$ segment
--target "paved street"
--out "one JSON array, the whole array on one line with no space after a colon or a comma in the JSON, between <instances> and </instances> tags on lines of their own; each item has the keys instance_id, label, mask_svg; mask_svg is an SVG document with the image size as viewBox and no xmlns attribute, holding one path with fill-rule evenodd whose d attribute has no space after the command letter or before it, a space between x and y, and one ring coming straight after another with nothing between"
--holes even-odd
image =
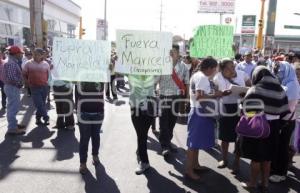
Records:
<instances>
[{"instance_id":1,"label":"paved street","mask_svg":"<svg viewBox=\"0 0 300 193\"><path fill-rule=\"evenodd\" d=\"M152 168L144 175L136 176L133 170L137 167L135 154L136 144L136 134L131 123L127 97L121 97L118 105L106 103L106 111L105 120L102 128L100 154L101 166L95 169L89 160L88 165L90 173L82 177L78 172L79 160L78 150L79 132L77 126L75 132L69 131L58 131L53 128L56 118L54 104L52 100L50 113L51 121L49 127L35 127L34 109L30 98L23 96L22 101L23 105L17 119L27 126L27 135L17 137L5 136L7 124L5 112L0 112L0 193L117 193L183 193L187 192L214 193L227 193L248 192L239 185L239 180L246 180L249 173L249 161L243 160L241 164L242 168L240 176L236 177L230 173L230 169L217 169L217 162L220 158L220 153L218 149L214 149L207 152L200 152L200 163L211 169L202 175L204 182L200 183L189 182L184 179L182 174L184 169L185 158L186 126L178 124L176 125L173 143L180 148L175 157L165 161L160 154L160 146L155 136L150 131L148 141L149 157ZM288 180L282 184L270 186L270 193L285 193L300 192L300 156L294 158L296 167L290 171Z\"/></svg>"}]
</instances>

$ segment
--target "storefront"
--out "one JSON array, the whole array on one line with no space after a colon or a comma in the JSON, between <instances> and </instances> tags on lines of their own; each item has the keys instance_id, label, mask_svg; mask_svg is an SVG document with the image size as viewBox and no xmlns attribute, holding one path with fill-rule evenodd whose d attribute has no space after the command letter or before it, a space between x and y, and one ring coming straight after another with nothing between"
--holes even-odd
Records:
<instances>
[{"instance_id":1,"label":"storefront","mask_svg":"<svg viewBox=\"0 0 300 193\"><path fill-rule=\"evenodd\" d=\"M29 4L29 0L24 0L20 1L14 0L10 0L6 1L0 0L0 47L2 48L8 45L28 45L30 38L30 19ZM78 29L81 9L79 6L70 0L46 0L44 7L44 18L48 24L48 34L49 44L51 45L53 37L56 36L72 38L76 38L76 30Z\"/></svg>"}]
</instances>

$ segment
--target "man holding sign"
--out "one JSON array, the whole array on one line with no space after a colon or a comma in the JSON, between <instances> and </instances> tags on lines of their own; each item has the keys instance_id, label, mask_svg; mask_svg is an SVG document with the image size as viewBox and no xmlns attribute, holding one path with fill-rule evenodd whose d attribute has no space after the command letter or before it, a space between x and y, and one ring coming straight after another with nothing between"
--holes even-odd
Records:
<instances>
[{"instance_id":1,"label":"man holding sign","mask_svg":"<svg viewBox=\"0 0 300 193\"><path fill-rule=\"evenodd\" d=\"M172 59L173 69L171 75L163 75L159 77L158 81L160 97L162 101L161 105L161 115L159 120L160 124L160 135L159 139L162 149L162 155L167 156L171 150L174 150L171 145L171 141L173 137L173 130L175 126L177 118L177 114L179 110L179 102L181 102L177 100L185 96L186 96L189 82L189 70L185 64L182 61L179 54L179 46L174 44L170 54Z\"/></svg>"}]
</instances>

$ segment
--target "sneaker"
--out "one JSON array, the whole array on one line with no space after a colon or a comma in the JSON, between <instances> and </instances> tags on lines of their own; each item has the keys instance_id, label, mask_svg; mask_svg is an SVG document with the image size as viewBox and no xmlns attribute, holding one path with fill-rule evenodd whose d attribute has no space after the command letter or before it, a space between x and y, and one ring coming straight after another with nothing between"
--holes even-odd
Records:
<instances>
[{"instance_id":1,"label":"sneaker","mask_svg":"<svg viewBox=\"0 0 300 193\"><path fill-rule=\"evenodd\" d=\"M135 171L136 175L140 175L144 173L144 172L150 168L150 167L149 163L147 163L139 162L139 164Z\"/></svg>"},{"instance_id":2,"label":"sneaker","mask_svg":"<svg viewBox=\"0 0 300 193\"><path fill-rule=\"evenodd\" d=\"M273 175L269 177L269 181L274 183L278 183L286 180L286 177L284 176L277 175Z\"/></svg>"},{"instance_id":3,"label":"sneaker","mask_svg":"<svg viewBox=\"0 0 300 193\"><path fill-rule=\"evenodd\" d=\"M50 125L49 120L44 120L44 125L49 125L49 123Z\"/></svg>"}]
</instances>

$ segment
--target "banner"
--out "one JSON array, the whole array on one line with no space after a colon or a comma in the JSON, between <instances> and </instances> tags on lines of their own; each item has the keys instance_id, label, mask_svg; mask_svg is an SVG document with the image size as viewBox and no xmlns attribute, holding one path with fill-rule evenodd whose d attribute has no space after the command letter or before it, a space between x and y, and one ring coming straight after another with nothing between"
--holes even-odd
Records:
<instances>
[{"instance_id":1,"label":"banner","mask_svg":"<svg viewBox=\"0 0 300 193\"><path fill-rule=\"evenodd\" d=\"M254 34L255 32L256 19L256 15L243 15L242 20L242 24L241 33Z\"/></svg>"},{"instance_id":2,"label":"banner","mask_svg":"<svg viewBox=\"0 0 300 193\"><path fill-rule=\"evenodd\" d=\"M235 0L200 0L199 3L198 13L219 13L234 14L235 6Z\"/></svg>"},{"instance_id":3,"label":"banner","mask_svg":"<svg viewBox=\"0 0 300 193\"><path fill-rule=\"evenodd\" d=\"M208 25L204 26L201 26L197 29L190 46L190 53L191 57L204 58L208 56L212 56L220 59L228 57L231 58L234 56L233 45L233 26L223 25Z\"/></svg>"},{"instance_id":4,"label":"banner","mask_svg":"<svg viewBox=\"0 0 300 193\"><path fill-rule=\"evenodd\" d=\"M53 63L54 67L52 71L53 79L57 80L61 80L85 82L110 82L109 72L109 68L111 51L111 46L110 42L106 41L95 41L83 40L64 38L55 37L53 41L53 46L52 50L53 56Z\"/></svg>"},{"instance_id":5,"label":"banner","mask_svg":"<svg viewBox=\"0 0 300 193\"><path fill-rule=\"evenodd\" d=\"M172 34L165 32L138 31L127 30L117 30L117 43L116 41L118 59L115 67L115 71L121 73L127 74L142 75L167 75L172 74L172 66L171 59L169 54L172 47Z\"/></svg>"}]
</instances>

